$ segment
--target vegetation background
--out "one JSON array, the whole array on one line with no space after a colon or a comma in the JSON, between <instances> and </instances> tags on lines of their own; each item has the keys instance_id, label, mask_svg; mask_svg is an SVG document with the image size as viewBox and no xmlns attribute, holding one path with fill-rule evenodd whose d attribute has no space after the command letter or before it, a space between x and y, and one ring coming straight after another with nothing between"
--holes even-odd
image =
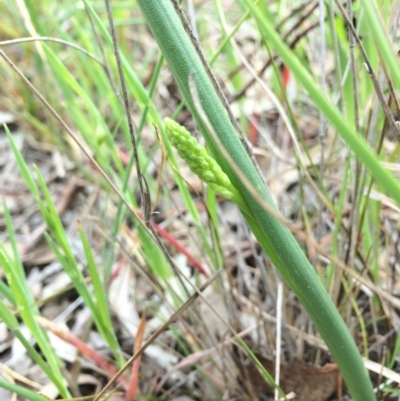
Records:
<instances>
[{"instance_id":1,"label":"vegetation background","mask_svg":"<svg viewBox=\"0 0 400 401\"><path fill-rule=\"evenodd\" d=\"M104 390L112 400L154 399L205 400L292 399L314 401L350 399L334 360L299 301L259 245L236 206L216 194L195 175L177 155L164 132L164 117L174 118L205 144L174 78L135 1L113 1L109 4L123 66L133 131L129 127L106 7L104 2L0 0L0 125L1 234L0 255L0 350L2 399L99 399ZM379 400L398 399L399 304L399 240L398 129L400 72L397 58L400 8L399 1L269 1L183 1L182 8L249 144L275 203L337 307L357 345ZM140 192L137 165L145 179L145 191ZM265 30L270 23L278 37L277 41ZM136 142L138 164L133 156L133 138ZM279 37L288 47L279 47Z\"/></svg>"}]
</instances>

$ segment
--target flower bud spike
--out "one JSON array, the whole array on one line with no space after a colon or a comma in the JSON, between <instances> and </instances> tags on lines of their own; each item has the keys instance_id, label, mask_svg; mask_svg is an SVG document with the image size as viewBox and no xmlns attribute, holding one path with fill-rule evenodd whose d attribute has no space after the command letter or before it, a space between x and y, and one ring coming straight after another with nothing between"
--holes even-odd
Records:
<instances>
[{"instance_id":1,"label":"flower bud spike","mask_svg":"<svg viewBox=\"0 0 400 401\"><path fill-rule=\"evenodd\" d=\"M236 203L244 212L248 213L249 209L244 199L232 184L229 178L224 172L216 160L211 157L203 146L199 144L197 140L182 126L167 117L164 121L167 134L173 147L177 150L179 155L187 164L192 172L195 174L215 192L228 199Z\"/></svg>"}]
</instances>

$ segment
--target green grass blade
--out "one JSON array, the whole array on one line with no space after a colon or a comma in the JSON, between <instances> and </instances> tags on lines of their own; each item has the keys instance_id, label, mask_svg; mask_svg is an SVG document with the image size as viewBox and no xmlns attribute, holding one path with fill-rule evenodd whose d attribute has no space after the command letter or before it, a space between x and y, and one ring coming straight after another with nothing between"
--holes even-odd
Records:
<instances>
[{"instance_id":1,"label":"green grass blade","mask_svg":"<svg viewBox=\"0 0 400 401\"><path fill-rule=\"evenodd\" d=\"M0 387L10 391L17 394L22 397L31 401L47 401L50 400L46 397L40 395L33 391L29 390L25 388L9 382L5 380L0 378Z\"/></svg>"},{"instance_id":2,"label":"green grass blade","mask_svg":"<svg viewBox=\"0 0 400 401\"><path fill-rule=\"evenodd\" d=\"M35 305L35 301L28 288L25 275L21 268L22 264L19 258L18 252L14 254L11 259L4 246L0 242L0 262L15 299L21 317L39 346L49 364L49 370L44 363L38 363L48 375L62 395L66 397L70 395L64 384L63 376L60 369L61 363L52 347L46 334L36 321L35 316L39 315L38 309ZM13 248L17 248L13 229L11 223L11 218L7 209L8 208L4 208L5 214L7 230L11 243L14 243Z\"/></svg>"},{"instance_id":3,"label":"green grass blade","mask_svg":"<svg viewBox=\"0 0 400 401\"><path fill-rule=\"evenodd\" d=\"M96 307L98 311L99 316L99 320L107 333L107 337L112 337L107 341L113 345L114 350L118 348L117 346L118 342L115 336L115 334L112 328L113 327L109 311L106 294L106 290L104 285L102 281L97 267L94 258L89 242L82 228L80 226L79 231L80 237L83 245L84 251L86 256L87 264L93 287L96 300Z\"/></svg>"}]
</instances>

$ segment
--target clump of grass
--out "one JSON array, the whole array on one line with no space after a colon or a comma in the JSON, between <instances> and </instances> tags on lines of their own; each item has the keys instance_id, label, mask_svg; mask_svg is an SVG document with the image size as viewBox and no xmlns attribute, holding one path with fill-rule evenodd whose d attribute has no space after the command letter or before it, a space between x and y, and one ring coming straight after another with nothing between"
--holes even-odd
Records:
<instances>
[{"instance_id":1,"label":"clump of grass","mask_svg":"<svg viewBox=\"0 0 400 401\"><path fill-rule=\"evenodd\" d=\"M102 8L84 0L84 10L65 4L59 6L65 13L55 13L54 3L31 4L24 10L21 5L7 7L0 30L3 36L19 38L26 34L57 37L61 41L43 40L12 46L24 55L13 60L24 70L35 68L31 80L77 132L108 179L98 176L64 137L60 127L7 66L0 66L4 79L2 105L15 112L36 137L55 144L72 158L80 175L99 184L117 212L105 224L110 231L108 245L103 245L101 267L95 256L96 251L81 226L78 234L84 251L87 276L82 272L43 176L28 166L10 138L18 166L47 226L46 241L91 313L96 329L105 340L118 366L126 366L112 318L107 295L111 269L120 250L114 246L121 234L124 221L141 206L147 219L159 204L169 214L175 206L169 198L170 182L165 178L172 176L191 221L199 258L213 271L225 266L223 224L214 192L236 203L267 256L266 263L279 271L306 309L339 365L354 400L376 400L357 349L346 327L352 317L356 316L364 355L369 356L369 338L379 334L377 321L387 318L383 311L397 304L390 294L380 295L380 258L392 245L391 232L385 232L385 243L381 244L381 216L390 205L379 191L383 191L400 203L400 185L382 164L381 159L395 160L399 146L393 152L384 147L383 134L379 144L371 134L368 145L358 131L366 134L392 123L391 114L384 116L379 111L378 98L384 111L386 99L373 94L381 89L370 84L370 76L378 76L378 63L385 64L388 82L399 84L398 62L389 38L376 16L382 13L388 25L392 16L389 2L383 2L381 11L376 11L372 2L363 1L352 10L360 23L359 30L348 30L365 44L366 52L348 67L350 42L343 27L346 11L340 8L341 18L334 9L328 8L325 43L335 60L333 84L327 89L310 67L307 45L295 50L284 43L297 43L299 39L287 40L291 30L276 32L274 21L281 21L282 2L275 2L276 8L267 8L262 2L238 1L228 12L218 0L210 17L208 8L197 11L200 37L209 28L208 19L213 18L223 34L220 47L204 41L205 51L218 66L215 70L225 74L227 59L232 76L226 78L227 88L235 88L238 98L248 77L242 70L235 37L246 22L256 33L265 65L273 66L271 87L284 99L279 113L287 113L286 119L294 146L295 167L300 173L294 185L299 188L295 204L274 202L238 137L239 128L228 115L217 89L197 52L192 46L176 12L180 10L176 1L174 10L168 1L139 1L139 5L163 54L128 39L131 27L144 32L141 10L118 5L113 9L121 48L121 61L138 126L134 136L139 139L146 126L156 126L173 169L158 170L156 180L151 166L158 164L159 144L155 141L149 148L139 142L138 158L148 186L149 195L146 205L138 205L138 180L132 182L133 157L126 166L121 155L132 150L131 137L115 80L116 71L111 38ZM63 398L72 396L63 380L66 368L49 345L47 335L35 320L40 312L30 294L13 227L11 215L4 206L4 214L12 251L0 245L0 259L7 281L0 284L0 317L26 348L30 356L56 386ZM171 309L188 299L190 284L174 282L169 262L144 221L135 212L132 223L139 239L139 260L146 260L139 270L154 283L153 290L159 299L172 299ZM186 103L207 142L209 153L181 126L170 119L163 121L164 114L177 117L184 104L174 112L160 108L160 97L156 96L165 57ZM298 124L303 123L306 113L301 111L302 104L286 98L278 67L281 61L294 77L326 121L337 135L320 131L321 143L311 148ZM175 146L183 159L208 187L202 201L208 207L206 216L190 193L180 172L171 145ZM189 354L202 344L188 331L173 329L181 351ZM332 226L334 238L329 252L313 240L312 228L319 235L326 230L325 217ZM243 282L262 271L270 294L274 293L274 275L265 270L260 262L256 273L245 271ZM41 396L1 379L0 385L31 400L43 400ZM211 386L212 377L200 369L204 394L221 397L219 385ZM358 285L338 272L339 267L380 297L371 296L363 306L366 313L359 307L365 298ZM28 326L43 355L37 352L22 334L14 314ZM293 11L277 29L294 19L308 23L307 4ZM301 216L296 228L279 215L277 209L288 209ZM310 186L319 205L310 209L307 201ZM241 127L248 131L247 114L239 106ZM398 338L388 366L394 367L400 342ZM373 281L359 277L357 268L370 271ZM316 268L318 276L303 252L307 245ZM328 297L324 285L336 301L345 323ZM247 352L261 371L265 370L249 347ZM336 169L338 158L344 151L348 160ZM352 203L349 221L345 218L349 198ZM145 72L153 67L150 79L144 84ZM197 321L199 315L195 309L190 321ZM367 74L359 65L369 62ZM8 95L17 91L20 102ZM340 108L330 100L340 97ZM316 147L320 153L320 161L315 163ZM243 280L240 273L230 282ZM360 105L375 105L360 111ZM192 286L197 282L195 277L188 279ZM338 184L330 179L334 171ZM341 236L346 238L344 247L339 240ZM8 48L4 43L1 49L9 54ZM315 27L315 11L310 18ZM145 61L136 69L138 59Z\"/></svg>"}]
</instances>

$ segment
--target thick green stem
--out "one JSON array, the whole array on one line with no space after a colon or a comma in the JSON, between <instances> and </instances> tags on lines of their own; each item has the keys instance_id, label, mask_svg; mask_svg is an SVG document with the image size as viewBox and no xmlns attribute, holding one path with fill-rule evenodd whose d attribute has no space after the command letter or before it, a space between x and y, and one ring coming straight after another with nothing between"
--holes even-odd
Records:
<instances>
[{"instance_id":1,"label":"thick green stem","mask_svg":"<svg viewBox=\"0 0 400 401\"><path fill-rule=\"evenodd\" d=\"M151 30L161 49L190 109L214 156L233 184L243 195L255 219L244 216L257 238L270 258L302 303L331 352L339 367L354 401L375 401L376 399L357 347L344 322L317 275L289 230L264 209L231 167L208 132L192 98L189 86L189 75L194 77L201 106L216 134L235 164L260 197L275 207L271 196L259 176L241 142L201 62L172 5L169 0L137 0L140 6Z\"/></svg>"}]
</instances>

